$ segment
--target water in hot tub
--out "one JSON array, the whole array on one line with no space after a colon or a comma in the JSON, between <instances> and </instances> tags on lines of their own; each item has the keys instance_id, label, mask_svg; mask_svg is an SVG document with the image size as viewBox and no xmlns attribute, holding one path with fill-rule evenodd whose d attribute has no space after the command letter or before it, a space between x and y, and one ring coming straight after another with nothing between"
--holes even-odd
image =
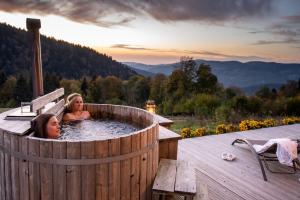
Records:
<instances>
[{"instance_id":1,"label":"water in hot tub","mask_svg":"<svg viewBox=\"0 0 300 200\"><path fill-rule=\"evenodd\" d=\"M67 124L63 124L62 127L62 133L59 139L64 140L97 140L114 138L137 131L140 129L128 123L112 120L84 120L80 121L75 121Z\"/></svg>"}]
</instances>

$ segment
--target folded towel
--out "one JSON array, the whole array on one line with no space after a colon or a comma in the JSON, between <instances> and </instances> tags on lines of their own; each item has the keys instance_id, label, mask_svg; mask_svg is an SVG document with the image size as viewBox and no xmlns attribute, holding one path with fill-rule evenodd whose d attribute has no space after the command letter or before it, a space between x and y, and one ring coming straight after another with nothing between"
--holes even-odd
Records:
<instances>
[{"instance_id":1,"label":"folded towel","mask_svg":"<svg viewBox=\"0 0 300 200\"><path fill-rule=\"evenodd\" d=\"M293 162L292 161L297 158L297 146L298 146L297 142L290 140L292 139L286 138L278 138L274 139L271 139L266 143L263 145L253 145L253 146L257 153L262 153L268 150L273 144L277 144L277 147L276 154L280 163L285 165L292 166L293 166Z\"/></svg>"}]
</instances>

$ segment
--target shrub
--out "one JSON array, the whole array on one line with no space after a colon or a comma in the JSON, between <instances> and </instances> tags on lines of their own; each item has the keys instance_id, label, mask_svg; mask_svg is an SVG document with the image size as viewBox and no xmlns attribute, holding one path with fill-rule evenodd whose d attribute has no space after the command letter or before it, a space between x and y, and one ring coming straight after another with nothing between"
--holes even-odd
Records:
<instances>
[{"instance_id":1,"label":"shrub","mask_svg":"<svg viewBox=\"0 0 300 200\"><path fill-rule=\"evenodd\" d=\"M191 137L191 129L189 128L184 128L181 130L181 134L182 138L187 138Z\"/></svg>"},{"instance_id":2,"label":"shrub","mask_svg":"<svg viewBox=\"0 0 300 200\"><path fill-rule=\"evenodd\" d=\"M271 119L262 120L264 121L250 120L244 120L240 122L239 127L241 131L245 131L246 130L262 128L267 127L272 127L276 126L276 121L277 120L269 118Z\"/></svg>"},{"instance_id":3,"label":"shrub","mask_svg":"<svg viewBox=\"0 0 300 200\"><path fill-rule=\"evenodd\" d=\"M195 129L197 130L193 130L190 128L184 128L181 130L181 134L182 138L186 138L197 137L205 135L206 131L206 128L202 127L200 128Z\"/></svg>"},{"instance_id":4,"label":"shrub","mask_svg":"<svg viewBox=\"0 0 300 200\"><path fill-rule=\"evenodd\" d=\"M206 132L206 128L202 127L200 128L195 129L197 130L192 131L191 136L192 137L197 137L205 135Z\"/></svg>"},{"instance_id":5,"label":"shrub","mask_svg":"<svg viewBox=\"0 0 300 200\"><path fill-rule=\"evenodd\" d=\"M255 120L245 120L241 121L239 125L240 131L244 131L252 129L256 129L261 128L263 127L263 123L259 121Z\"/></svg>"},{"instance_id":6,"label":"shrub","mask_svg":"<svg viewBox=\"0 0 300 200\"><path fill-rule=\"evenodd\" d=\"M216 120L220 122L224 122L229 121L229 120L231 116L231 108L229 106L223 105L221 106L220 106L215 110L215 114Z\"/></svg>"},{"instance_id":7,"label":"shrub","mask_svg":"<svg viewBox=\"0 0 300 200\"><path fill-rule=\"evenodd\" d=\"M282 123L285 125L293 124L298 123L300 123L300 118L298 117L287 117L283 119L282 118Z\"/></svg>"},{"instance_id":8,"label":"shrub","mask_svg":"<svg viewBox=\"0 0 300 200\"><path fill-rule=\"evenodd\" d=\"M232 124L228 124L226 127L226 131L229 132L234 132L238 130L238 128Z\"/></svg>"},{"instance_id":9,"label":"shrub","mask_svg":"<svg viewBox=\"0 0 300 200\"><path fill-rule=\"evenodd\" d=\"M237 130L237 127L231 124L225 125L226 124L221 124L217 126L216 129L216 134L220 134L224 133L233 132Z\"/></svg>"},{"instance_id":10,"label":"shrub","mask_svg":"<svg viewBox=\"0 0 300 200\"><path fill-rule=\"evenodd\" d=\"M225 124L221 124L217 126L216 129L216 134L219 134L226 133L226 125Z\"/></svg>"},{"instance_id":11,"label":"shrub","mask_svg":"<svg viewBox=\"0 0 300 200\"><path fill-rule=\"evenodd\" d=\"M265 119L262 123L264 128L265 127L272 127L276 126L276 120L271 118L269 119Z\"/></svg>"},{"instance_id":12,"label":"shrub","mask_svg":"<svg viewBox=\"0 0 300 200\"><path fill-rule=\"evenodd\" d=\"M217 96L206 94L198 94L193 98L194 106L194 112L196 116L203 117L210 117L214 114L215 110L220 104L221 101L220 100Z\"/></svg>"},{"instance_id":13,"label":"shrub","mask_svg":"<svg viewBox=\"0 0 300 200\"><path fill-rule=\"evenodd\" d=\"M292 97L294 98L289 98L286 103L286 114L289 115L300 115L300 97Z\"/></svg>"}]
</instances>

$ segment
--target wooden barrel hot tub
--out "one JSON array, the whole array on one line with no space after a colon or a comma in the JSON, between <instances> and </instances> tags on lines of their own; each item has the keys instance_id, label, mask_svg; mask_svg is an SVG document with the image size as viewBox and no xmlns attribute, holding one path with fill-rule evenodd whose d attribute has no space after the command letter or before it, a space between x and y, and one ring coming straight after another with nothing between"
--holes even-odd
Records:
<instances>
[{"instance_id":1,"label":"wooden barrel hot tub","mask_svg":"<svg viewBox=\"0 0 300 200\"><path fill-rule=\"evenodd\" d=\"M92 200L95 199L151 199L151 189L158 165L158 124L154 119L153 115L144 110L132 107L112 105L90 104L84 104L85 109L89 111L94 118L100 118L107 117L145 127L138 131L121 137L105 140L83 141L66 141L36 138L28 135L19 135L12 131L25 122L17 121L13 121L5 122L4 116L11 111L0 114L0 200L7 200L47 199L54 200L67 199L71 200L82 199ZM14 123L16 127L12 127Z\"/></svg>"}]
</instances>

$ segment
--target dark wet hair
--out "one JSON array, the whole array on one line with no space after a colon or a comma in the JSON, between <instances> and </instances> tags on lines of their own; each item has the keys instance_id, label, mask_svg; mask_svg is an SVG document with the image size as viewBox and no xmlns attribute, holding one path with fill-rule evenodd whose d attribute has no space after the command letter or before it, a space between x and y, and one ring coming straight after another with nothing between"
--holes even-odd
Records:
<instances>
[{"instance_id":1,"label":"dark wet hair","mask_svg":"<svg viewBox=\"0 0 300 200\"><path fill-rule=\"evenodd\" d=\"M37 118L34 122L34 131L35 131L34 135L37 137L44 138L48 138L47 128L47 124L50 118L56 115L52 114L42 114L37 117Z\"/></svg>"}]
</instances>

